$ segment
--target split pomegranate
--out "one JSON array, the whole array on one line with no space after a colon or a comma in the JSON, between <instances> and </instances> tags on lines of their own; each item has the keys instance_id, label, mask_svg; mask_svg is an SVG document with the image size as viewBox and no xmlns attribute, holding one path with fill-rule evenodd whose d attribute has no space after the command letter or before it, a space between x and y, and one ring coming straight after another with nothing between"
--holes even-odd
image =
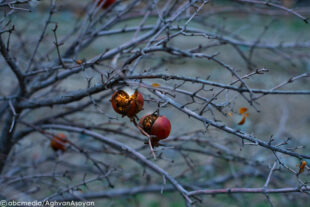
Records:
<instances>
[{"instance_id":1,"label":"split pomegranate","mask_svg":"<svg viewBox=\"0 0 310 207\"><path fill-rule=\"evenodd\" d=\"M171 130L171 126L170 122L168 118L164 116L159 116L154 114L150 114L141 118L139 124L142 129L147 133L150 135L154 136L151 141L153 146L158 146L158 142L163 139L167 138L169 135Z\"/></svg>"},{"instance_id":2,"label":"split pomegranate","mask_svg":"<svg viewBox=\"0 0 310 207\"><path fill-rule=\"evenodd\" d=\"M144 101L143 95L137 90L135 92L132 96L129 96L126 92L122 90L117 90L112 96L111 102L112 102L113 109L118 113L123 115L124 116L132 117L134 116L143 109Z\"/></svg>"}]
</instances>

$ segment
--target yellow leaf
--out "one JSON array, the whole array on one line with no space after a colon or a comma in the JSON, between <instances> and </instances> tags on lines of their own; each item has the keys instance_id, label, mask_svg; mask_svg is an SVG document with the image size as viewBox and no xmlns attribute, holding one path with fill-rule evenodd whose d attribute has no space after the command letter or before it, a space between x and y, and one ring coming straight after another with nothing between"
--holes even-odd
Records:
<instances>
[{"instance_id":1,"label":"yellow leaf","mask_svg":"<svg viewBox=\"0 0 310 207\"><path fill-rule=\"evenodd\" d=\"M227 115L231 117L233 116L233 113L232 112L228 112Z\"/></svg>"},{"instance_id":2,"label":"yellow leaf","mask_svg":"<svg viewBox=\"0 0 310 207\"><path fill-rule=\"evenodd\" d=\"M152 87L156 87L154 88L160 87L160 84L156 83L152 83Z\"/></svg>"}]
</instances>

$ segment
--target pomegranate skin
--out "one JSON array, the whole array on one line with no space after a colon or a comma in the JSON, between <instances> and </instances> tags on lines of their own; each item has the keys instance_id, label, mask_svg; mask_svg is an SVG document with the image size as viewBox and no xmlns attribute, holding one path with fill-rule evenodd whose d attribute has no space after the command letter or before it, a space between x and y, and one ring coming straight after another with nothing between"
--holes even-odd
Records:
<instances>
[{"instance_id":1,"label":"pomegranate skin","mask_svg":"<svg viewBox=\"0 0 310 207\"><path fill-rule=\"evenodd\" d=\"M57 136L54 136L50 143L50 145L54 151L62 150L60 151L64 152L66 151L66 147L65 145L68 141L66 135L62 133L58 133L60 134L57 134Z\"/></svg>"},{"instance_id":2,"label":"pomegranate skin","mask_svg":"<svg viewBox=\"0 0 310 207\"><path fill-rule=\"evenodd\" d=\"M143 129L144 130L151 135L152 135L156 136L155 140L159 140L167 138L169 135L171 130L171 126L170 122L168 118L164 116L160 116L158 117L155 115L150 114L141 118L139 124ZM146 118L150 120L149 122L145 123L144 124Z\"/></svg>"},{"instance_id":3,"label":"pomegranate skin","mask_svg":"<svg viewBox=\"0 0 310 207\"><path fill-rule=\"evenodd\" d=\"M151 135L153 135L157 136L158 139L164 139L168 137L170 133L171 129L171 125L169 120L165 116L161 116L157 118L153 125L151 129Z\"/></svg>"},{"instance_id":4,"label":"pomegranate skin","mask_svg":"<svg viewBox=\"0 0 310 207\"><path fill-rule=\"evenodd\" d=\"M137 97L133 99L130 103L129 108L127 114L128 117L132 117L134 116L143 109L144 103L144 99L141 93L137 92L135 92L136 94L132 95Z\"/></svg>"}]
</instances>

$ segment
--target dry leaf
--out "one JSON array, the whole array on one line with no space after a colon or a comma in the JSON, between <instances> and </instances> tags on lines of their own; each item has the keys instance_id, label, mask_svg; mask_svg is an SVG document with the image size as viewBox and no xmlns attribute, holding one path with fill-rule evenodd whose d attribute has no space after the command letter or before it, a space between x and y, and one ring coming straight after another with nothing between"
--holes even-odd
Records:
<instances>
[{"instance_id":1,"label":"dry leaf","mask_svg":"<svg viewBox=\"0 0 310 207\"><path fill-rule=\"evenodd\" d=\"M228 112L227 115L231 117L233 116L233 113L232 112Z\"/></svg>"},{"instance_id":2,"label":"dry leaf","mask_svg":"<svg viewBox=\"0 0 310 207\"><path fill-rule=\"evenodd\" d=\"M80 65L84 62L81 60L76 60L76 63Z\"/></svg>"},{"instance_id":3,"label":"dry leaf","mask_svg":"<svg viewBox=\"0 0 310 207\"><path fill-rule=\"evenodd\" d=\"M300 165L298 174L300 174L304 172L305 167L307 163L306 161L302 161Z\"/></svg>"},{"instance_id":4,"label":"dry leaf","mask_svg":"<svg viewBox=\"0 0 310 207\"><path fill-rule=\"evenodd\" d=\"M237 124L239 125L243 125L245 123L246 119L245 115L244 117L243 115L242 120Z\"/></svg>"},{"instance_id":5,"label":"dry leaf","mask_svg":"<svg viewBox=\"0 0 310 207\"><path fill-rule=\"evenodd\" d=\"M242 107L239 109L239 113L242 114L246 112L247 110L248 112L248 108L244 107Z\"/></svg>"}]
</instances>

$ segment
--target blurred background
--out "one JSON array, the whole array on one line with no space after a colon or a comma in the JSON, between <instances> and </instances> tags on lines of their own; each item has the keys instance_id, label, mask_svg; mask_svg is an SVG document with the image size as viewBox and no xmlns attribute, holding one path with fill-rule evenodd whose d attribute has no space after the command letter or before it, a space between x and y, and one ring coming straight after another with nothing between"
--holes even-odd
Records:
<instances>
[{"instance_id":1,"label":"blurred background","mask_svg":"<svg viewBox=\"0 0 310 207\"><path fill-rule=\"evenodd\" d=\"M145 137L133 126L128 118L123 118L112 110L110 102L110 94L79 112L54 121L58 123L72 123L85 127L99 127L98 131L104 135L119 141L133 148L164 169L185 186L200 188L262 187L274 162L278 162L270 183L270 188L278 188L300 186L309 182L309 169L298 177L290 169L297 173L301 159L274 152L258 146L245 144L237 137L213 127L206 128L204 124L171 106L163 104L159 111L170 119L172 128L169 138L161 142L163 146L156 148L155 152L159 159L153 160L148 146L144 144ZM9 160L1 175L0 192L3 197L13 199L41 200L47 198L60 200L85 193L106 192L116 193L118 189L130 192L140 186L159 189L155 191L136 193L132 192L121 196L103 196L86 200L95 200L97 206L185 207L183 198L170 187L161 194L160 189L163 184L163 178L101 142L92 139L86 135L53 130L48 130L52 133L64 132L70 141L83 148L107 170L109 179L98 177L98 171L92 162L76 149L69 148L65 153L54 152L50 146L50 141L40 133L36 132L26 135L16 143L10 153ZM208 2L187 26L210 34L209 38L197 35L181 35L168 41L169 46L187 50L200 46L209 55L215 54L218 59L235 69L241 77L258 69L266 68L268 72L251 76L246 82L251 88L270 89L296 76L310 72L310 27L300 18L280 9L264 5L241 4L237 1L223 1ZM266 95L256 100L255 107L251 106L239 93L226 90L216 98L215 103L222 107L222 111L207 109L203 116L213 120L219 120L229 127L247 132L267 142L273 137L273 144L294 150L299 153L309 155L310 114L309 105L310 99L309 95ZM163 73L203 79L228 84L235 80L231 73L208 59L189 58L158 52L144 57L137 66L135 73L139 74L145 71L158 74ZM26 67L43 29L50 9L50 1L32 1L27 5L20 5L32 12L17 11L3 22L14 26L14 32L10 38L11 51L20 66ZM62 53L68 48L87 24L81 23L92 5L89 0L56 1L57 8L51 19L52 23L57 22L57 35L59 40L66 39L60 47ZM246 206L263 207L271 205L264 194L226 194L213 196L203 195L197 198L196 206ZM39 92L38 98L55 97L63 92L84 89L101 83L101 77L91 68L87 68L83 71L73 75L54 85L52 90L48 88ZM111 50L133 39L135 32L100 35L86 47L68 59L72 61L81 60L86 61L107 50ZM49 67L50 61L57 57L54 43L53 24L49 24L35 59L42 68ZM126 17L114 23L102 32L106 32L140 25L146 11L147 1L140 1ZM310 201L308 193L291 193L287 194L269 194L272 206L307 206ZM57 114L75 107L76 103L38 108L23 115L22 119L33 123L49 115ZM9 96L18 82L3 58L0 58L0 96ZM306 17L310 17L310 0L280 0L273 3L293 10ZM163 87L173 87L182 83L182 90L196 92L202 85L178 80L152 80L144 80L145 84L157 83ZM138 117L151 113L158 107L157 97L145 88L139 88L145 99L144 110L139 113ZM128 6L133 1L118 1L119 3L99 21L95 28L99 28ZM284 90L310 90L309 78L301 78L280 88ZM210 99L219 89L207 85L199 95ZM95 66L97 70L109 71L113 61L112 57ZM191 97L179 93L173 98L183 104L191 102ZM243 125L238 124L243 117L239 112L240 107L247 107L249 115ZM199 114L199 107L204 103L197 101L187 107ZM158 17L150 15L143 25L154 25ZM230 43L224 39L244 42L237 46ZM173 23L174 26L183 25L188 18ZM157 4L160 9L167 2L159 0ZM10 8L2 8L3 15L10 12ZM18 125L17 130L23 130L26 126ZM121 58L118 63L118 67L126 60ZM184 1L170 1L180 5ZM136 89L136 85L124 89ZM103 94L96 94L94 98L99 98ZM188 15L195 10L188 9ZM245 43L253 43L251 47Z\"/></svg>"}]
</instances>

